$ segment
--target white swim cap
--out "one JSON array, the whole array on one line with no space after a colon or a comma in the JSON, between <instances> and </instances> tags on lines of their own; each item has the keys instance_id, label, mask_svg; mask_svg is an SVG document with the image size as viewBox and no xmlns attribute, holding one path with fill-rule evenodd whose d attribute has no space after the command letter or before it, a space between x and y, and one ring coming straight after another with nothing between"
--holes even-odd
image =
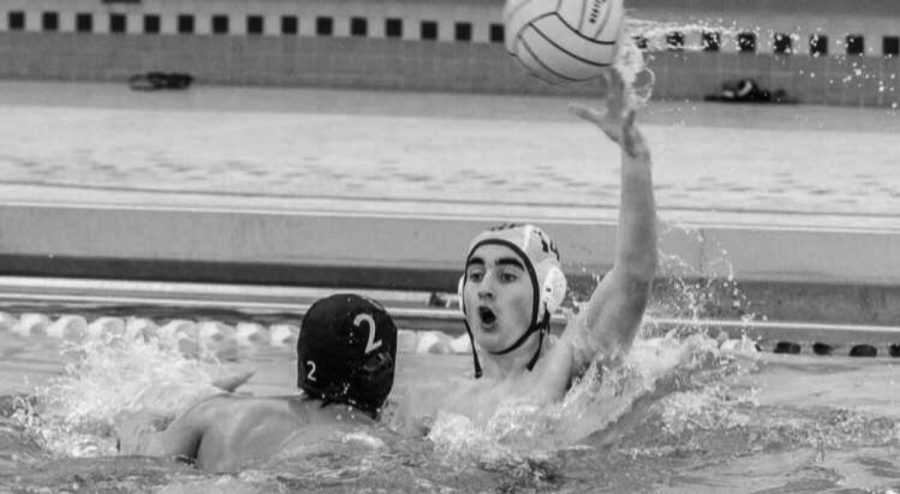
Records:
<instances>
[{"instance_id":1,"label":"white swim cap","mask_svg":"<svg viewBox=\"0 0 900 494\"><path fill-rule=\"evenodd\" d=\"M475 250L482 245L489 244L503 245L512 249L521 258L529 273L535 292L535 303L533 307L531 324L536 325L546 312L552 314L559 308L566 294L567 283L561 268L558 250L547 234L534 225L509 223L497 226L482 232L473 239L467 251L466 264L467 267ZM465 315L465 310L462 293L465 283L465 274L459 283L459 306Z\"/></svg>"}]
</instances>

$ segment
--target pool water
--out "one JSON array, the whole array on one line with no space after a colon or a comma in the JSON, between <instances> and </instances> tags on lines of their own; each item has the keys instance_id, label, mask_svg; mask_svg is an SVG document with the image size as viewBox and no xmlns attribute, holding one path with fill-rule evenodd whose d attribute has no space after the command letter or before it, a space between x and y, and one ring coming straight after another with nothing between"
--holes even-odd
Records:
<instances>
[{"instance_id":1,"label":"pool water","mask_svg":"<svg viewBox=\"0 0 900 494\"><path fill-rule=\"evenodd\" d=\"M213 380L250 369L257 372L238 392L266 395L294 393L295 369L290 349L264 352L227 363L186 355L160 341L90 342L72 346L49 340L2 335L2 374L31 384L0 387L0 492L102 491L107 492L224 492L333 491L500 492L881 492L900 491L898 408L894 360L782 355L756 352L749 343L724 351L717 339L690 330L661 336L648 329L621 368L607 370L602 381L593 372L574 386L562 403L544 408L505 407L484 424L442 412L426 419L432 430L426 438L399 434L409 420L389 404L381 429L341 435L294 450L233 475L210 475L179 463L116 455L116 434L157 429L197 399L216 393ZM403 353L398 358L398 374L391 402L395 403L419 387L464 378L470 371L470 356Z\"/></svg>"},{"instance_id":2,"label":"pool water","mask_svg":"<svg viewBox=\"0 0 900 494\"><path fill-rule=\"evenodd\" d=\"M88 199L105 204L116 191L377 201L413 201L421 208L448 201L456 208L487 203L496 212L521 204L587 209L590 217L618 206L618 164L614 148L565 110L570 99L460 94L198 87L185 94L136 95L123 85L0 82L0 103L7 118L0 122L0 133L6 137L0 165L4 183L67 190L66 202ZM895 225L900 208L900 176L893 172L900 121L894 111L872 108L778 105L717 105L710 102L652 102L638 118L655 155L654 184L661 215L670 219L699 209L705 222L729 221L737 213L802 213L808 216L843 215L845 227L864 217L886 217L879 225ZM29 194L28 201L48 201L49 191ZM816 174L797 164L815 163ZM490 183L490 194L472 184ZM576 99L580 103L596 105L596 100Z\"/></svg>"}]
</instances>

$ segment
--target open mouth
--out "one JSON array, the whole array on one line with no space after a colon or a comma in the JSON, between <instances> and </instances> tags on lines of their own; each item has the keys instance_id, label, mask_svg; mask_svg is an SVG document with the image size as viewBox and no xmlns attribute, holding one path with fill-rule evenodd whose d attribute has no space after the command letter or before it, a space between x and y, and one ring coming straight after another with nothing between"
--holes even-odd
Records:
<instances>
[{"instance_id":1,"label":"open mouth","mask_svg":"<svg viewBox=\"0 0 900 494\"><path fill-rule=\"evenodd\" d=\"M483 325L487 326L491 326L495 323L497 318L494 312L488 307L480 306L478 309L478 316Z\"/></svg>"}]
</instances>

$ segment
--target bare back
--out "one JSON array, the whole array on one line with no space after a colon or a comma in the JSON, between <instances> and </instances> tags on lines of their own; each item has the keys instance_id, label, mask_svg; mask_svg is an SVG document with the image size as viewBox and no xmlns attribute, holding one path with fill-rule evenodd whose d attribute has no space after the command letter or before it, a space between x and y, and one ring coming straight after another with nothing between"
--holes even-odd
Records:
<instances>
[{"instance_id":1,"label":"bare back","mask_svg":"<svg viewBox=\"0 0 900 494\"><path fill-rule=\"evenodd\" d=\"M220 395L200 402L174 421L167 430L152 437L137 449L136 453L177 458L194 462L203 469L214 472L232 471L249 462L265 459L283 451L305 444L324 440L342 431L373 424L374 420L363 413L338 404L323 407L320 401L291 397L256 398L230 395Z\"/></svg>"}]
</instances>

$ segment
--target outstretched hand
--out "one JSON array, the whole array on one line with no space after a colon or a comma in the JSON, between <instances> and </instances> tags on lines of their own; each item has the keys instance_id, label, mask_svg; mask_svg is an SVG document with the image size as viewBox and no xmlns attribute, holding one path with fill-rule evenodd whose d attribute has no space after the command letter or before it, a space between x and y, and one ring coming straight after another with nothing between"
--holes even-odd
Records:
<instances>
[{"instance_id":1,"label":"outstretched hand","mask_svg":"<svg viewBox=\"0 0 900 494\"><path fill-rule=\"evenodd\" d=\"M569 109L574 115L594 124L604 132L610 139L618 144L630 156L634 158L649 153L642 135L634 125L635 111L626 105L626 91L628 91L621 76L613 68L608 79L609 90L606 99L606 111L602 112L594 108L570 102Z\"/></svg>"}]
</instances>

